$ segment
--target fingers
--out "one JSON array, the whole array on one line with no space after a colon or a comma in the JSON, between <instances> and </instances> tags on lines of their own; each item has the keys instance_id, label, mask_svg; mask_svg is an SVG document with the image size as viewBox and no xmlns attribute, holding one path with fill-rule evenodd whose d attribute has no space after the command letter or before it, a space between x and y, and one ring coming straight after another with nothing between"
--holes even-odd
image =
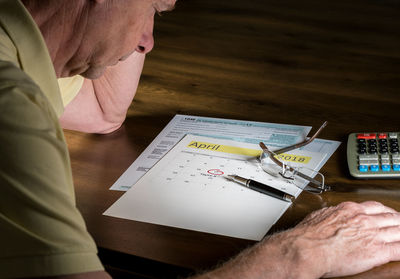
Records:
<instances>
[{"instance_id":1,"label":"fingers","mask_svg":"<svg viewBox=\"0 0 400 279\"><path fill-rule=\"evenodd\" d=\"M397 226L400 226L400 214L398 213L382 213L371 215L366 214L362 213L349 218L349 224L352 225L359 227L372 228L377 228L377 229L381 228Z\"/></svg>"},{"instance_id":2,"label":"fingers","mask_svg":"<svg viewBox=\"0 0 400 279\"><path fill-rule=\"evenodd\" d=\"M368 201L360 203L350 202L344 202L339 204L336 208L341 209L343 209L348 212L357 214L358 213L363 213L371 215L376 214L388 212L393 213L397 213L397 211L378 202L374 201Z\"/></svg>"},{"instance_id":3,"label":"fingers","mask_svg":"<svg viewBox=\"0 0 400 279\"><path fill-rule=\"evenodd\" d=\"M376 214L386 212L397 213L397 211L378 202L374 201L367 201L359 204L363 208L364 208L366 214Z\"/></svg>"},{"instance_id":4,"label":"fingers","mask_svg":"<svg viewBox=\"0 0 400 279\"><path fill-rule=\"evenodd\" d=\"M389 249L389 257L388 261L400 261L400 241L398 242L397 242L386 244L387 249Z\"/></svg>"},{"instance_id":5,"label":"fingers","mask_svg":"<svg viewBox=\"0 0 400 279\"><path fill-rule=\"evenodd\" d=\"M308 215L300 224L314 223L318 223L328 218L340 220L354 224L361 225L371 228L376 228L400 225L400 213L393 209L375 201L368 201L363 203L347 202L343 202L336 206L323 208Z\"/></svg>"},{"instance_id":6,"label":"fingers","mask_svg":"<svg viewBox=\"0 0 400 279\"><path fill-rule=\"evenodd\" d=\"M398 213L383 213L376 215L372 215L373 222L375 222L377 227L385 227L400 226L400 214Z\"/></svg>"},{"instance_id":7,"label":"fingers","mask_svg":"<svg viewBox=\"0 0 400 279\"><path fill-rule=\"evenodd\" d=\"M394 243L400 243L400 227L398 226L391 226L393 227L389 227L381 228L378 233L378 236L380 240L387 244ZM400 254L400 251L398 251L399 252Z\"/></svg>"},{"instance_id":8,"label":"fingers","mask_svg":"<svg viewBox=\"0 0 400 279\"><path fill-rule=\"evenodd\" d=\"M293 231L297 229L297 237L302 240L298 243L312 239L314 243L310 246L314 249L314 254L320 254L325 255L321 258L327 259L325 265L321 265L321 270L325 269L325 276L340 276L352 274L364 271L376 266L392 261L396 261L400 260L400 215L397 211L378 202L370 201L362 203L346 202L342 203L336 206L324 208L311 214L301 223Z\"/></svg>"}]
</instances>

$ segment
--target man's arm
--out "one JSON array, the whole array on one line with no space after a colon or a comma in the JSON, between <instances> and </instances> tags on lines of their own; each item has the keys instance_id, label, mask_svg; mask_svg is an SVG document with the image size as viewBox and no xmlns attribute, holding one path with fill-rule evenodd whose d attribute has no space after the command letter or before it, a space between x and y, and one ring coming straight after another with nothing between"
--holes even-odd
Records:
<instances>
[{"instance_id":1,"label":"man's arm","mask_svg":"<svg viewBox=\"0 0 400 279\"><path fill-rule=\"evenodd\" d=\"M194 278L198 279L215 278L300 278L337 277L359 273L391 261L400 261L400 214L392 209L376 202L365 202L360 204L347 202L334 207L325 208L309 215L299 225L292 229L267 238L255 246L244 251L239 256L213 271Z\"/></svg>"},{"instance_id":2,"label":"man's arm","mask_svg":"<svg viewBox=\"0 0 400 279\"><path fill-rule=\"evenodd\" d=\"M60 119L62 127L66 129L75 130L91 133L109 133L118 129L122 124L125 119L127 111L136 92L141 73L143 66L145 55L135 52L124 61L120 61L117 65L108 68L101 78L94 80L85 79L83 86L77 96L67 105L63 114Z\"/></svg>"},{"instance_id":3,"label":"man's arm","mask_svg":"<svg viewBox=\"0 0 400 279\"><path fill-rule=\"evenodd\" d=\"M102 274L103 267L98 257L95 243L87 231L83 218L76 206L70 162L67 148L61 128L58 124L57 116L46 96L30 77L12 63L0 60L0 131L0 189L0 229L1 233L0 244L0 278L41 277L58 274L85 273L97 271Z\"/></svg>"}]
</instances>

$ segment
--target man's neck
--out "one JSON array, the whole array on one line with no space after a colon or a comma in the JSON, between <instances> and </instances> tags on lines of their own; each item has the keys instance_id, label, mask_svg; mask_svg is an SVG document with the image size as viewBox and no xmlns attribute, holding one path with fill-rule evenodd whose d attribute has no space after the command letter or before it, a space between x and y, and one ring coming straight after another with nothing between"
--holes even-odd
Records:
<instances>
[{"instance_id":1,"label":"man's neck","mask_svg":"<svg viewBox=\"0 0 400 279\"><path fill-rule=\"evenodd\" d=\"M38 1L32 0L21 0L33 18L40 30L47 46L50 56L52 60L57 77L68 76L68 72L65 70L69 60L71 59L80 45L87 19L85 5L80 1L61 0L55 1L49 0L51 1L42 0ZM78 9L77 5L83 6ZM73 28L78 26L80 28ZM42 3L46 1L46 4Z\"/></svg>"}]
</instances>

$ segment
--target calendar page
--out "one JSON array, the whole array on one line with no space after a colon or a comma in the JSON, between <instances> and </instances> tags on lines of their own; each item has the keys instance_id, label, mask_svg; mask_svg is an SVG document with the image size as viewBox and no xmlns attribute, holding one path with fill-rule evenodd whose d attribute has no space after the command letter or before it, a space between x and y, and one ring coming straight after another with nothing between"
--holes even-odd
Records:
<instances>
[{"instance_id":1,"label":"calendar page","mask_svg":"<svg viewBox=\"0 0 400 279\"><path fill-rule=\"evenodd\" d=\"M191 135L187 135L152 168L128 191L104 213L105 215L175 227L252 240L261 240L271 227L289 207L291 203L255 191L227 179L227 175L237 175L258 181L283 191L297 197L305 185L294 184L292 181L268 174L261 168L258 158L262 150L255 144ZM319 168L327 154L302 150L297 150L285 155L285 160L290 161L292 166L299 166L311 169Z\"/></svg>"}]
</instances>

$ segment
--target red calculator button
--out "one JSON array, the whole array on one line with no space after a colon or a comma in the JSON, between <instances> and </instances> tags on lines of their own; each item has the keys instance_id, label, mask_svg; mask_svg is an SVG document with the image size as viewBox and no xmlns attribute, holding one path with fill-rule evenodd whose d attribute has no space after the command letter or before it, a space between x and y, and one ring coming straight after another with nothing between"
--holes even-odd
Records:
<instances>
[{"instance_id":1,"label":"red calculator button","mask_svg":"<svg viewBox=\"0 0 400 279\"><path fill-rule=\"evenodd\" d=\"M374 133L359 133L361 134L357 134L357 139L374 139L376 138L376 134Z\"/></svg>"},{"instance_id":2,"label":"red calculator button","mask_svg":"<svg viewBox=\"0 0 400 279\"><path fill-rule=\"evenodd\" d=\"M385 133L380 133L379 135L378 133L378 138L381 139L386 139L387 138L387 134Z\"/></svg>"}]
</instances>

